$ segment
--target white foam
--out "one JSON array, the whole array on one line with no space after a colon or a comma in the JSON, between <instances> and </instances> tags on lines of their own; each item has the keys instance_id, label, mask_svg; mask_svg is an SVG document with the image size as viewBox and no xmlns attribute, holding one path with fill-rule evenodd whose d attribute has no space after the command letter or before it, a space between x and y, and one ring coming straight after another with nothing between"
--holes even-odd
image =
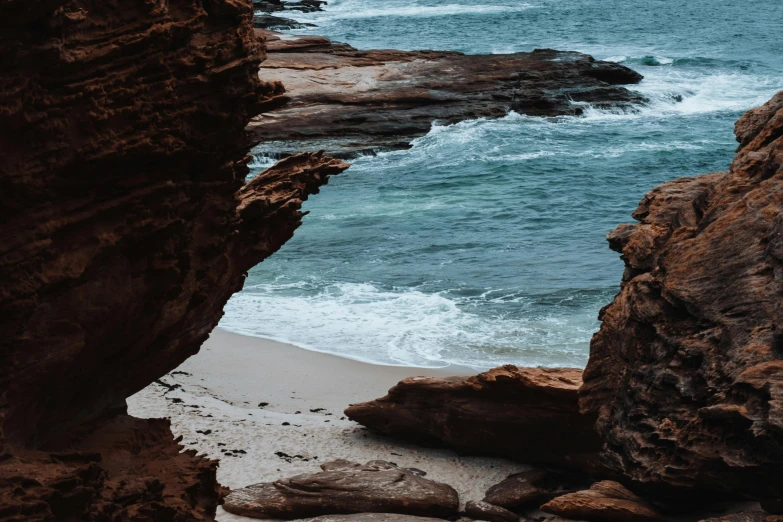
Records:
<instances>
[{"instance_id":1,"label":"white foam","mask_svg":"<svg viewBox=\"0 0 783 522\"><path fill-rule=\"evenodd\" d=\"M537 5L523 2L497 5L471 4L424 5L418 2L397 2L392 7L387 4L380 8L374 5L364 5L362 1L350 0L345 0L338 2L330 2L328 9L324 12L311 13L297 18L312 20L318 23L339 21L337 20L379 18L388 17L440 17L458 15L474 15L519 12L538 7Z\"/></svg>"},{"instance_id":2,"label":"white foam","mask_svg":"<svg viewBox=\"0 0 783 522\"><path fill-rule=\"evenodd\" d=\"M405 366L438 367L454 364L482 369L508 362L534 366L583 365L587 358L586 344L598 325L592 317L547 317L520 319L488 318L467 312L454 301L443 296L409 289L383 290L369 283L336 283L322 287L319 291L291 292L306 287L308 282L257 285L244 290L229 301L221 327L236 333L267 338L296 345L307 349L336 354L361 361Z\"/></svg>"}]
</instances>

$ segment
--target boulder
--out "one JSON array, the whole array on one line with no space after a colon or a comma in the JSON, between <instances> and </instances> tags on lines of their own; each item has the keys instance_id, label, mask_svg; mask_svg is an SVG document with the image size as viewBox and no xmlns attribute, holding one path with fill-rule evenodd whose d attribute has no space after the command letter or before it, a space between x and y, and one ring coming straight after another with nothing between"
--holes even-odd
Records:
<instances>
[{"instance_id":1,"label":"boulder","mask_svg":"<svg viewBox=\"0 0 783 522\"><path fill-rule=\"evenodd\" d=\"M423 517L391 513L356 513L358 514L340 515L325 515L309 519L308 522L442 522L442 519L437 518Z\"/></svg>"},{"instance_id":2,"label":"boulder","mask_svg":"<svg viewBox=\"0 0 783 522\"><path fill-rule=\"evenodd\" d=\"M321 472L299 475L269 483L261 483L232 491L225 500L224 509L233 514L258 518L297 519L325 515L363 513L391 513L427 517L448 517L457 515L459 505L458 494L451 486L424 478L413 472L384 461L371 461L363 465L342 460L321 464Z\"/></svg>"},{"instance_id":3,"label":"boulder","mask_svg":"<svg viewBox=\"0 0 783 522\"><path fill-rule=\"evenodd\" d=\"M586 477L577 473L542 469L531 469L510 476L501 482L493 486L487 491L484 500L489 503L509 509L536 507L556 497L584 488L589 484Z\"/></svg>"},{"instance_id":4,"label":"boulder","mask_svg":"<svg viewBox=\"0 0 783 522\"><path fill-rule=\"evenodd\" d=\"M388 395L374 401L350 406L344 413L351 419L379 432L424 445L447 446L467 454L506 457L529 463L553 464L564 467L590 469L597 465L597 456L601 443L593 429L595 416L579 414L577 392L581 382L581 371L577 369L557 368L521 368L508 365L471 377L427 378L416 377L405 379L391 389Z\"/></svg>"},{"instance_id":5,"label":"boulder","mask_svg":"<svg viewBox=\"0 0 783 522\"><path fill-rule=\"evenodd\" d=\"M592 485L590 489L564 495L556 498L541 506L541 510L550 513L567 518L600 522L664 522L662 516L643 500L618 483L611 481L601 481Z\"/></svg>"},{"instance_id":6,"label":"boulder","mask_svg":"<svg viewBox=\"0 0 783 522\"><path fill-rule=\"evenodd\" d=\"M493 522L518 522L519 516L512 512L502 507L494 505L484 501L468 501L465 506L465 513L471 518L475 520L483 520Z\"/></svg>"}]
</instances>

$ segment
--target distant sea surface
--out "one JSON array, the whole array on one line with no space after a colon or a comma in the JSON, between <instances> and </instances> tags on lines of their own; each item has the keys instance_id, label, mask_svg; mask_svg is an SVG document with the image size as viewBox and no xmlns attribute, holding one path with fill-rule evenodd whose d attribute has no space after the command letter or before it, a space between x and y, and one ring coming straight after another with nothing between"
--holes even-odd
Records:
<instances>
[{"instance_id":1,"label":"distant sea surface","mask_svg":"<svg viewBox=\"0 0 783 522\"><path fill-rule=\"evenodd\" d=\"M511 114L499 120L473 120L450 126L434 126L428 135L416 140L412 149L360 158L304 206L310 213L294 237L279 252L252 270L243 291L231 298L220 326L234 332L285 341L307 348L375 363L435 367L456 364L482 369L505 363L533 366L585 366L591 336L598 329L597 312L617 294L624 265L608 247L604 236L619 223L632 221L630 214L647 191L667 180L727 169L736 147L732 125L745 110L761 104L783 87L783 2L776 0L531 0L527 2L488 0L331 0L325 12L291 16L319 26L299 33L320 34L359 48L440 49L474 53L506 53L544 48L579 51L626 65L646 76L641 84L633 87L652 101L632 113L587 110L584 116L541 119ZM256 171L268 165L259 148Z\"/></svg>"}]
</instances>

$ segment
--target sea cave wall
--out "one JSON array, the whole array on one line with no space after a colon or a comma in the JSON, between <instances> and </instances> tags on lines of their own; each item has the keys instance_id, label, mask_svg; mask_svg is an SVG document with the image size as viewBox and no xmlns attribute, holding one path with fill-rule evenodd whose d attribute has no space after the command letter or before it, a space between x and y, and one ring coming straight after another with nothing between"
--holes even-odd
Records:
<instances>
[{"instance_id":1,"label":"sea cave wall","mask_svg":"<svg viewBox=\"0 0 783 522\"><path fill-rule=\"evenodd\" d=\"M253 32L250 0L72 0L9 0L0 5L0 344L0 516L21 519L147 519L185 520L211 518L221 493L214 476L216 464L179 451L165 421L143 421L125 416L125 399L193 355L220 319L225 301L243 285L246 271L279 248L300 224L302 200L348 165L314 153L289 158L247 184L250 141L244 130L249 118L286 102L283 86L259 80L258 68L265 55L264 42Z\"/></svg>"}]
</instances>

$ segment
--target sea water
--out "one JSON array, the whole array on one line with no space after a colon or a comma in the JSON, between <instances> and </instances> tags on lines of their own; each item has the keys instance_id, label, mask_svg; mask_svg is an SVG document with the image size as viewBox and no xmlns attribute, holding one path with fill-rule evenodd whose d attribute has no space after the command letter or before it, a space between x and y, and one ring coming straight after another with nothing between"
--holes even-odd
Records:
<instances>
[{"instance_id":1,"label":"sea water","mask_svg":"<svg viewBox=\"0 0 783 522\"><path fill-rule=\"evenodd\" d=\"M434 125L429 134L414 141L412 149L361 157L304 206L309 214L291 242L250 272L245 288L229 301L221 327L240 333L276 339L311 349L377 363L434 367L456 364L482 369L505 363L533 366L585 366L591 336L598 328L597 312L617 294L623 266L618 254L610 252L604 236L619 223L632 222L631 213L647 191L667 180L727 169L734 152L733 122L746 110L762 103L783 87L783 2L776 0L533 0L526 2L483 0L331 0L326 11L293 17L319 25L307 31L361 48L440 49L476 53L504 53L549 48L580 51L629 66L646 76L641 84L630 87L651 99L649 104L630 112L587 110L583 116L542 119L511 114L503 119L466 121L452 126ZM270 164L261 157L261 146L255 172Z\"/></svg>"}]
</instances>

